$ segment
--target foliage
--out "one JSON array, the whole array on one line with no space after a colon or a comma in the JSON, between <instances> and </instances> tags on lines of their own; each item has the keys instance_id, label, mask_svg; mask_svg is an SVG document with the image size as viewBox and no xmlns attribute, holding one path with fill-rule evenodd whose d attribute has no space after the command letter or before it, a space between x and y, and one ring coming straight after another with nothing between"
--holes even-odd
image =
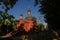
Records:
<instances>
[{"instance_id":1,"label":"foliage","mask_svg":"<svg viewBox=\"0 0 60 40\"><path fill-rule=\"evenodd\" d=\"M0 6L3 6L1 8L5 10L1 11L0 12L0 29L2 33L2 35L7 33L8 32L12 31L17 28L15 27L17 22L18 21L14 20L14 16L7 13L10 8L14 8L13 7L16 3L18 0L0 0Z\"/></svg>"},{"instance_id":2,"label":"foliage","mask_svg":"<svg viewBox=\"0 0 60 40\"><path fill-rule=\"evenodd\" d=\"M38 29L44 29L44 25L41 23L39 24L38 25Z\"/></svg>"},{"instance_id":3,"label":"foliage","mask_svg":"<svg viewBox=\"0 0 60 40\"><path fill-rule=\"evenodd\" d=\"M39 12L43 13L41 14L47 14L45 16L46 20L44 21L48 22L49 27L50 27L55 30L56 30L60 29L60 23L59 25L60 21L60 17L59 19L60 15L60 4L59 6L60 2L59 0L35 0L36 5L39 4L40 5L39 8Z\"/></svg>"},{"instance_id":4,"label":"foliage","mask_svg":"<svg viewBox=\"0 0 60 40\"><path fill-rule=\"evenodd\" d=\"M5 11L7 11L15 5L18 0L0 0L0 5L4 4L5 6L5 7L3 6L1 7L5 9ZM6 10L5 8L6 7Z\"/></svg>"},{"instance_id":5,"label":"foliage","mask_svg":"<svg viewBox=\"0 0 60 40\"><path fill-rule=\"evenodd\" d=\"M5 19L4 20L8 18L9 14L7 12L4 12L0 13L0 15L1 19Z\"/></svg>"},{"instance_id":6,"label":"foliage","mask_svg":"<svg viewBox=\"0 0 60 40\"><path fill-rule=\"evenodd\" d=\"M2 33L6 34L5 33L12 31L16 29L17 20L14 20L14 17L6 12L2 12L0 15L0 31L1 29ZM7 32L7 30L8 30L8 31Z\"/></svg>"}]
</instances>

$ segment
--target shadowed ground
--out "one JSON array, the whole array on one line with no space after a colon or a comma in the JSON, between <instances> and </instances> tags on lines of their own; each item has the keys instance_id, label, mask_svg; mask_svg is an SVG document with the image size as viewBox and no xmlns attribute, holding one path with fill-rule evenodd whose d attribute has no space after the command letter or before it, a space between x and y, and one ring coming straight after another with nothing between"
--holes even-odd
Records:
<instances>
[{"instance_id":1,"label":"shadowed ground","mask_svg":"<svg viewBox=\"0 0 60 40\"><path fill-rule=\"evenodd\" d=\"M0 38L3 40L53 40L53 38L58 40L57 36L53 33L53 30L46 30L48 31L45 30L43 31L35 32L31 32L25 33L27 32L21 32L23 31L16 33L16 32L12 33L15 35L11 36L13 37L5 38ZM17 34L15 34L13 33L15 33Z\"/></svg>"}]
</instances>

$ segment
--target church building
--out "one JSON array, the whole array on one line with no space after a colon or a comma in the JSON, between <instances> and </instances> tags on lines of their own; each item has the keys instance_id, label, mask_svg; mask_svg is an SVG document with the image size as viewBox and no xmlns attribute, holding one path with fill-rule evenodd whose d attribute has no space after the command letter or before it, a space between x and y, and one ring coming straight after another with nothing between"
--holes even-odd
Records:
<instances>
[{"instance_id":1,"label":"church building","mask_svg":"<svg viewBox=\"0 0 60 40\"><path fill-rule=\"evenodd\" d=\"M20 28L22 25L23 28L26 32L31 31L29 30L38 24L33 20L33 16L31 16L31 11L29 7L28 9L28 14L25 21L24 19L23 21L23 16L24 15L20 14L20 18L18 24L16 25L16 29Z\"/></svg>"},{"instance_id":2,"label":"church building","mask_svg":"<svg viewBox=\"0 0 60 40\"><path fill-rule=\"evenodd\" d=\"M19 21L16 26L16 31L15 29L16 32L20 30L22 29L18 29L22 27L25 31L25 32L29 32L31 29L36 28L37 28L37 22L33 20L33 16L31 16L31 11L29 7L28 12L28 17L27 15L26 20L23 20L23 16L24 15L20 14L20 18ZM14 32L10 32L8 33L2 37L11 37L14 33L17 34ZM36 31L36 30L35 29L35 31Z\"/></svg>"}]
</instances>

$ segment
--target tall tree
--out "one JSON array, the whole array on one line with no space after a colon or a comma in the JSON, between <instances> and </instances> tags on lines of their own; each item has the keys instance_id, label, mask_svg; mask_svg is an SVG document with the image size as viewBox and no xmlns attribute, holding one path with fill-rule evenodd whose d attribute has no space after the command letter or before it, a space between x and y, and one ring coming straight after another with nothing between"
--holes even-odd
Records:
<instances>
[{"instance_id":1,"label":"tall tree","mask_svg":"<svg viewBox=\"0 0 60 40\"><path fill-rule=\"evenodd\" d=\"M0 9L0 30L1 30L3 34L7 33L7 29L10 30L11 30L12 26L13 28L16 23L17 22L13 22L16 20L14 20L14 16L7 13L10 8L14 8L13 7L16 3L18 0L0 0L0 6L3 6L0 8L5 9L1 11Z\"/></svg>"},{"instance_id":2,"label":"tall tree","mask_svg":"<svg viewBox=\"0 0 60 40\"><path fill-rule=\"evenodd\" d=\"M1 13L0 17L1 15L0 22L0 29L2 33L2 35L3 35L16 29L17 20L14 20L14 19L13 15L8 14L7 12L5 12Z\"/></svg>"},{"instance_id":3,"label":"tall tree","mask_svg":"<svg viewBox=\"0 0 60 40\"><path fill-rule=\"evenodd\" d=\"M40 6L39 11L40 12L43 14L47 14L45 16L46 20L44 20L48 23L49 27L55 30L56 30L60 29L60 23L59 25L60 21L60 17L59 19L60 15L60 1L58 0L35 0L36 5L39 4L40 5L39 8Z\"/></svg>"}]
</instances>

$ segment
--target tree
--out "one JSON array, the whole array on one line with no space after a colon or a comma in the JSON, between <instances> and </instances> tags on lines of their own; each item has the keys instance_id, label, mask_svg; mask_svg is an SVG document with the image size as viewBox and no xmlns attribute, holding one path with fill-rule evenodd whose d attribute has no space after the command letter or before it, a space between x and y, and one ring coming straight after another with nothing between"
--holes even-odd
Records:
<instances>
[{"instance_id":1,"label":"tree","mask_svg":"<svg viewBox=\"0 0 60 40\"><path fill-rule=\"evenodd\" d=\"M9 15L7 12L3 12L5 13L2 13L0 21L0 29L2 33L2 35L3 35L16 29L16 25L18 21L16 19L15 21L13 15ZM7 14L8 14L8 15L7 16Z\"/></svg>"},{"instance_id":2,"label":"tree","mask_svg":"<svg viewBox=\"0 0 60 40\"><path fill-rule=\"evenodd\" d=\"M60 28L60 23L59 25L60 21L60 17L59 19L60 15L60 4L59 6L60 2L59 0L35 0L36 5L39 4L40 5L39 8L40 6L39 11L40 12L43 14L47 14L45 16L46 20L44 20L48 23L49 27L55 30L59 30Z\"/></svg>"},{"instance_id":3,"label":"tree","mask_svg":"<svg viewBox=\"0 0 60 40\"><path fill-rule=\"evenodd\" d=\"M14 8L13 7L16 3L18 0L0 0L0 6L3 5L5 6L0 7L5 10L1 11L0 12L0 29L2 32L2 34L6 34L7 33L7 29L8 30L14 29L11 27L15 27L13 26L16 25L17 20L15 23L14 20L15 22L14 17L14 16L7 13L7 12L10 8Z\"/></svg>"},{"instance_id":4,"label":"tree","mask_svg":"<svg viewBox=\"0 0 60 40\"><path fill-rule=\"evenodd\" d=\"M6 13L10 8L12 8L16 3L18 0L0 0L0 7L3 4L5 5L5 7L4 6L2 6L3 9L5 9ZM5 7L7 7L5 8Z\"/></svg>"},{"instance_id":5,"label":"tree","mask_svg":"<svg viewBox=\"0 0 60 40\"><path fill-rule=\"evenodd\" d=\"M41 23L38 24L38 29L43 31L44 29L44 25Z\"/></svg>"}]
</instances>

